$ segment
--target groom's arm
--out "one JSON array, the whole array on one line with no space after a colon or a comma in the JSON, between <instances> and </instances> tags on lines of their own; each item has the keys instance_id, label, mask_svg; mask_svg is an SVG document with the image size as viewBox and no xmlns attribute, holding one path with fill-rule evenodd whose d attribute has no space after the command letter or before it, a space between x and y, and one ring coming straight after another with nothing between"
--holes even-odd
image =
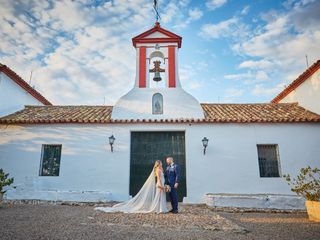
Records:
<instances>
[{"instance_id":1,"label":"groom's arm","mask_svg":"<svg viewBox=\"0 0 320 240\"><path fill-rule=\"evenodd\" d=\"M168 180L167 175L167 171L165 169L164 173L165 185L168 185L169 184L167 178Z\"/></svg>"},{"instance_id":2,"label":"groom's arm","mask_svg":"<svg viewBox=\"0 0 320 240\"><path fill-rule=\"evenodd\" d=\"M180 169L179 165L176 165L175 169L175 173L176 177L175 178L175 183L178 183L179 185L180 177Z\"/></svg>"}]
</instances>

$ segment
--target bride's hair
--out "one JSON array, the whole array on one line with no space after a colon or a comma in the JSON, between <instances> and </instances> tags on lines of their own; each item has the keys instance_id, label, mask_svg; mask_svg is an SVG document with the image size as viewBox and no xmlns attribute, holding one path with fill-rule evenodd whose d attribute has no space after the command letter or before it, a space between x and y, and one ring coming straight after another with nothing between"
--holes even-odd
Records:
<instances>
[{"instance_id":1,"label":"bride's hair","mask_svg":"<svg viewBox=\"0 0 320 240\"><path fill-rule=\"evenodd\" d=\"M157 169L161 162L160 160L156 160L154 166L153 170L154 168L154 171Z\"/></svg>"}]
</instances>

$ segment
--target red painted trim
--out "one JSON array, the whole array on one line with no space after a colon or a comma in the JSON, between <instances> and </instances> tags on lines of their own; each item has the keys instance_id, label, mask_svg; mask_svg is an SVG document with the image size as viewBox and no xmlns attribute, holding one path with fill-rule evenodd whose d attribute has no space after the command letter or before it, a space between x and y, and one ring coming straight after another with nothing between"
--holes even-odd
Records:
<instances>
[{"instance_id":1,"label":"red painted trim","mask_svg":"<svg viewBox=\"0 0 320 240\"><path fill-rule=\"evenodd\" d=\"M139 88L145 88L146 86L146 47L140 47L139 50Z\"/></svg>"},{"instance_id":2,"label":"red painted trim","mask_svg":"<svg viewBox=\"0 0 320 240\"><path fill-rule=\"evenodd\" d=\"M177 43L179 48L181 48L181 40L174 38L147 38L145 39L140 39L136 40L133 44L135 48L138 43Z\"/></svg>"},{"instance_id":3,"label":"red painted trim","mask_svg":"<svg viewBox=\"0 0 320 240\"><path fill-rule=\"evenodd\" d=\"M309 78L311 76L319 69L320 69L320 60L319 60L310 67L295 80L286 88L275 97L271 102L274 103L278 103L290 93L293 91Z\"/></svg>"},{"instance_id":4,"label":"red painted trim","mask_svg":"<svg viewBox=\"0 0 320 240\"><path fill-rule=\"evenodd\" d=\"M181 48L182 37L171 32L165 29L161 28L160 24L159 23L155 23L154 27L143 33L133 38L132 37L133 46L136 47L136 44L139 43L157 43L170 42L170 43L174 42L178 43L178 47ZM167 36L169 37L167 38L145 38L155 32L157 31Z\"/></svg>"},{"instance_id":5,"label":"red painted trim","mask_svg":"<svg viewBox=\"0 0 320 240\"><path fill-rule=\"evenodd\" d=\"M175 88L176 86L176 76L175 55L175 46L169 46L168 49L168 69L169 75L168 73L169 81L169 88Z\"/></svg>"},{"instance_id":6,"label":"red painted trim","mask_svg":"<svg viewBox=\"0 0 320 240\"><path fill-rule=\"evenodd\" d=\"M36 99L45 105L52 105L46 98L42 96L39 92L34 89L18 75L15 72L5 65L0 64L0 72L2 72L5 74L12 80Z\"/></svg>"}]
</instances>

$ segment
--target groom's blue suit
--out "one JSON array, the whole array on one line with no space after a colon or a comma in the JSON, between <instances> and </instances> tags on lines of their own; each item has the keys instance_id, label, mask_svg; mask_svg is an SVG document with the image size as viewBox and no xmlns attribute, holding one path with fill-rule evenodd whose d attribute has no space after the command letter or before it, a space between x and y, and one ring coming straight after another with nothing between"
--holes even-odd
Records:
<instances>
[{"instance_id":1,"label":"groom's blue suit","mask_svg":"<svg viewBox=\"0 0 320 240\"><path fill-rule=\"evenodd\" d=\"M177 190L178 189L174 188L175 183L179 183L180 179L180 167L176 164L174 163L168 166L167 165L166 174L166 183L171 187L171 191L169 194L172 207L173 211L178 211L178 201Z\"/></svg>"}]
</instances>

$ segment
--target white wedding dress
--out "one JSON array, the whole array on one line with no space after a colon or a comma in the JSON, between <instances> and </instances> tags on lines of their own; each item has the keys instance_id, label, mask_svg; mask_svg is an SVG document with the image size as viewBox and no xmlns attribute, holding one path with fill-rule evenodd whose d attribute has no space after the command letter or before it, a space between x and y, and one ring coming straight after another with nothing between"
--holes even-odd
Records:
<instances>
[{"instance_id":1,"label":"white wedding dress","mask_svg":"<svg viewBox=\"0 0 320 240\"><path fill-rule=\"evenodd\" d=\"M153 212L158 213L164 213L168 212L166 204L166 196L165 192L161 190L158 186L160 185L159 179L157 179L157 184L155 180L155 174L153 170L140 190L136 195L136 196L129 200L125 202L117 204L111 207L97 207L94 209L106 212L113 212L136 213L149 213ZM163 185L165 180L163 172L161 172L160 177Z\"/></svg>"}]
</instances>

